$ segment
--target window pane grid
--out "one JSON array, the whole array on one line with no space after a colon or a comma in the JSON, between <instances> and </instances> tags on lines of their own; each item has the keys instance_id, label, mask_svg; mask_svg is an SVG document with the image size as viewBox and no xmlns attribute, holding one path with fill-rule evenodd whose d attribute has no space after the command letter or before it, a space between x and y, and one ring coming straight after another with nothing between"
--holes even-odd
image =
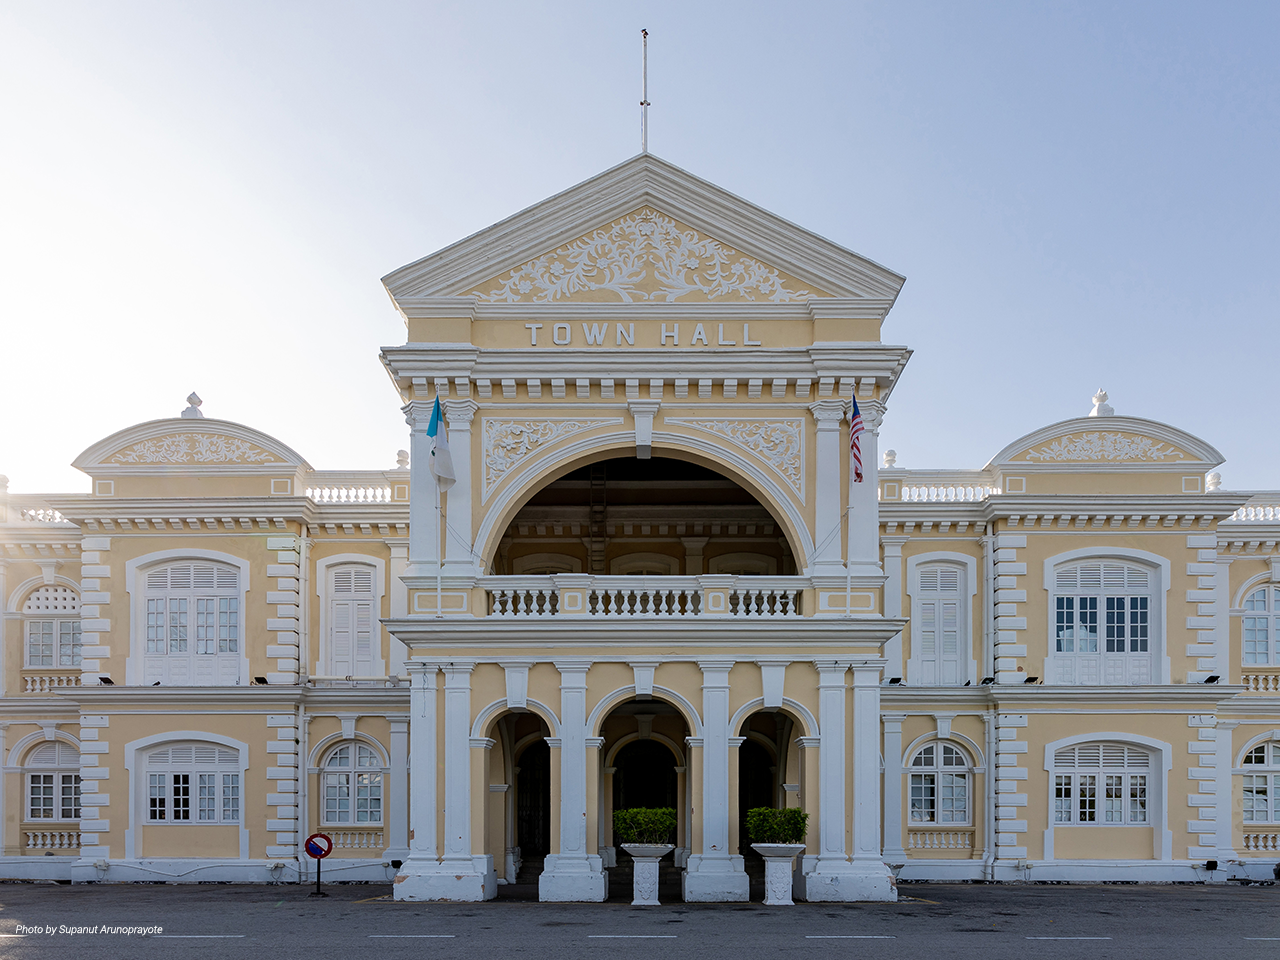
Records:
<instances>
[{"instance_id":1,"label":"window pane grid","mask_svg":"<svg viewBox=\"0 0 1280 960\"><path fill-rule=\"evenodd\" d=\"M28 621L28 664L33 667L53 665L53 653L54 621Z\"/></svg>"},{"instance_id":2,"label":"window pane grid","mask_svg":"<svg viewBox=\"0 0 1280 960\"><path fill-rule=\"evenodd\" d=\"M35 774L30 776L30 792L29 815L31 820L46 819L52 819L54 815L54 774Z\"/></svg>"}]
</instances>

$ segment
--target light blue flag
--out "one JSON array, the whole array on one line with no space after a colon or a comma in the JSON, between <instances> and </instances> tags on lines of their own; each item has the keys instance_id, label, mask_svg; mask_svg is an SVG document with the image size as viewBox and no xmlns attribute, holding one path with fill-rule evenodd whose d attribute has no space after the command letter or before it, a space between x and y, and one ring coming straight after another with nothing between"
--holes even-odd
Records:
<instances>
[{"instance_id":1,"label":"light blue flag","mask_svg":"<svg viewBox=\"0 0 1280 960\"><path fill-rule=\"evenodd\" d=\"M447 436L447 424L445 423L439 398L437 395L426 434L434 440L429 468L441 490L447 490L456 483L456 478Z\"/></svg>"}]
</instances>

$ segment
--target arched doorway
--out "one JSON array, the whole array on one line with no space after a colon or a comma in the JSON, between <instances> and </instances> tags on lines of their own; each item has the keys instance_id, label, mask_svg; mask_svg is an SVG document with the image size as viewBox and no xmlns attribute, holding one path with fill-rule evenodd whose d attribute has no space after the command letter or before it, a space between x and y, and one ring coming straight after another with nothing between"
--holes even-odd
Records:
<instances>
[{"instance_id":1,"label":"arched doorway","mask_svg":"<svg viewBox=\"0 0 1280 960\"><path fill-rule=\"evenodd\" d=\"M600 852L610 875L610 897L630 897L630 859L613 836L613 810L641 807L666 807L676 810L677 825L671 840L675 846L674 854L665 860L660 880L661 895L669 899L680 899L678 867L683 867L689 853L690 809L685 749L685 740L690 734L688 723L676 707L660 699L631 699L615 706L601 723L599 733L604 742L601 749L600 818Z\"/></svg>"},{"instance_id":2,"label":"arched doorway","mask_svg":"<svg viewBox=\"0 0 1280 960\"><path fill-rule=\"evenodd\" d=\"M495 869L501 884L535 883L543 861L550 848L551 826L551 790L550 749L546 739L550 734L547 722L532 712L510 712L496 719L490 727L489 737L495 742L488 754L488 807L485 825L485 849L494 859Z\"/></svg>"},{"instance_id":3,"label":"arched doorway","mask_svg":"<svg viewBox=\"0 0 1280 960\"><path fill-rule=\"evenodd\" d=\"M746 824L747 812L752 808L767 807L778 809L800 805L799 784L801 780L800 753L794 742L802 729L791 714L781 710L760 710L747 717L739 729L739 736L743 738L738 749L738 790L737 849L744 859L744 866L751 880L752 899L763 898L764 862L752 847Z\"/></svg>"}]
</instances>

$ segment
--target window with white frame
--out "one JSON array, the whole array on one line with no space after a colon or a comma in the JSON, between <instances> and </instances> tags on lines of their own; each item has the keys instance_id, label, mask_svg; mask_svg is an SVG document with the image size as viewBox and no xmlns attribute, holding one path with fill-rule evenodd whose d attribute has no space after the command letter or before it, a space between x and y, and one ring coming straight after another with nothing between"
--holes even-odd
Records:
<instances>
[{"instance_id":1,"label":"window with white frame","mask_svg":"<svg viewBox=\"0 0 1280 960\"><path fill-rule=\"evenodd\" d=\"M322 769L323 791L323 823L328 824L351 824L382 825L383 776L381 759L372 748L357 742L348 742L337 747L328 754Z\"/></svg>"},{"instance_id":2,"label":"window with white frame","mask_svg":"<svg viewBox=\"0 0 1280 960\"><path fill-rule=\"evenodd\" d=\"M241 819L241 770L238 750L213 744L197 742L170 744L150 750L145 758L146 818L148 823L199 824L238 824Z\"/></svg>"},{"instance_id":3,"label":"window with white frame","mask_svg":"<svg viewBox=\"0 0 1280 960\"><path fill-rule=\"evenodd\" d=\"M238 683L241 675L241 590L239 570L228 565L201 561L181 561L148 569L144 574L144 682L183 685L217 685Z\"/></svg>"},{"instance_id":4,"label":"window with white frame","mask_svg":"<svg viewBox=\"0 0 1280 960\"><path fill-rule=\"evenodd\" d=\"M1154 585L1157 578L1152 569L1123 561L1093 560L1060 567L1056 570L1052 614L1054 618L1052 665L1052 682L1067 684L1137 684L1151 682L1158 627L1154 620L1156 607Z\"/></svg>"},{"instance_id":5,"label":"window with white frame","mask_svg":"<svg viewBox=\"0 0 1280 960\"><path fill-rule=\"evenodd\" d=\"M969 763L963 751L949 743L936 742L925 745L917 752L909 767L909 785L910 823L915 824L957 825L970 823L970 792Z\"/></svg>"},{"instance_id":6,"label":"window with white frame","mask_svg":"<svg viewBox=\"0 0 1280 960\"><path fill-rule=\"evenodd\" d=\"M954 685L963 683L969 656L964 568L946 563L921 564L918 569L912 621L913 641L913 660L918 669L911 682L929 685Z\"/></svg>"},{"instance_id":7,"label":"window with white frame","mask_svg":"<svg viewBox=\"0 0 1280 960\"><path fill-rule=\"evenodd\" d=\"M330 674L340 676L369 676L373 673L377 620L374 565L345 564L329 568L329 606L326 668Z\"/></svg>"},{"instance_id":8,"label":"window with white frame","mask_svg":"<svg viewBox=\"0 0 1280 960\"><path fill-rule=\"evenodd\" d=\"M1280 742L1271 741L1256 745L1247 752L1243 759L1244 765L1250 772L1243 776L1243 789L1242 818L1245 823L1280 823Z\"/></svg>"},{"instance_id":9,"label":"window with white frame","mask_svg":"<svg viewBox=\"0 0 1280 960\"><path fill-rule=\"evenodd\" d=\"M1280 663L1280 651L1277 647L1280 631L1280 587L1268 586L1254 590L1244 599L1244 615L1242 619L1242 645L1243 665L1269 665Z\"/></svg>"},{"instance_id":10,"label":"window with white frame","mask_svg":"<svg viewBox=\"0 0 1280 960\"><path fill-rule=\"evenodd\" d=\"M80 600L75 590L65 586L47 585L34 590L28 597L23 607L26 640L25 661L27 667L74 668L81 666L81 637Z\"/></svg>"},{"instance_id":11,"label":"window with white frame","mask_svg":"<svg viewBox=\"0 0 1280 960\"><path fill-rule=\"evenodd\" d=\"M1058 750L1055 754L1052 774L1053 786L1053 823L1058 824L1105 825L1145 825L1149 823L1149 795L1152 759L1146 750L1126 744L1104 742L1080 744Z\"/></svg>"},{"instance_id":12,"label":"window with white frame","mask_svg":"<svg viewBox=\"0 0 1280 960\"><path fill-rule=\"evenodd\" d=\"M79 821L80 815L81 778L79 772L80 758L75 746L61 741L42 743L29 753L26 762L27 772L27 819L31 821Z\"/></svg>"}]
</instances>

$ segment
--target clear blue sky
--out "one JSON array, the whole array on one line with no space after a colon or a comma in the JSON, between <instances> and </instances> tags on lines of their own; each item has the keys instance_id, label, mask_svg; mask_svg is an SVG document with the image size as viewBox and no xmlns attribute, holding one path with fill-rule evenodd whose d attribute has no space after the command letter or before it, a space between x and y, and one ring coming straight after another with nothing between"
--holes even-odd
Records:
<instances>
[{"instance_id":1,"label":"clear blue sky","mask_svg":"<svg viewBox=\"0 0 1280 960\"><path fill-rule=\"evenodd\" d=\"M978 467L1017 435L1086 411L1095 388L1107 387L1117 412L1172 422L1222 450L1227 488L1280 488L1276 331L1280 310L1280 3L1247 3L397 3L0 0L0 471L19 492L88 489L69 461L92 441L134 422L177 414L194 388L209 415L250 423L292 445L319 469L391 468L408 435L376 350L405 338L379 277L638 152L639 28L650 29L651 148L656 154L907 276L883 336L917 351L892 399L882 441L906 467Z\"/></svg>"}]
</instances>

